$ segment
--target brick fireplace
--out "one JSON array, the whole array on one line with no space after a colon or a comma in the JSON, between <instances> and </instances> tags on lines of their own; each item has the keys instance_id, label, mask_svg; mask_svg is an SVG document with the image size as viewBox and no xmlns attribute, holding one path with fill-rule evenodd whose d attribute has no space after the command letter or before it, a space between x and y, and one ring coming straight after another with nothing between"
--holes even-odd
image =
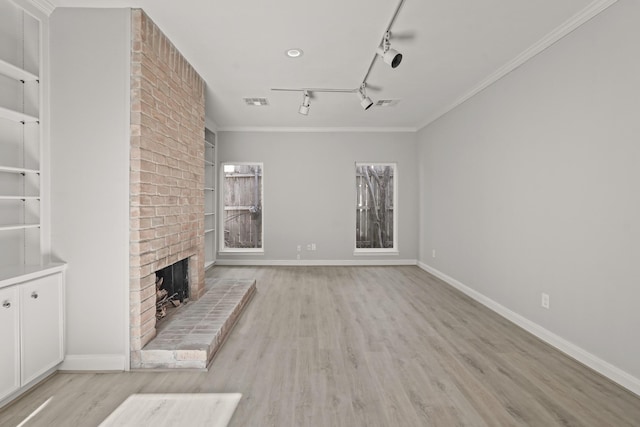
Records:
<instances>
[{"instance_id":1,"label":"brick fireplace","mask_svg":"<svg viewBox=\"0 0 640 427\"><path fill-rule=\"evenodd\" d=\"M191 300L197 300L204 292L204 129L205 125L204 82L171 42L141 9L132 9L131 81L130 214L130 318L131 368L139 367L140 350L156 335L155 298L155 272L188 257L189 294Z\"/></svg>"}]
</instances>

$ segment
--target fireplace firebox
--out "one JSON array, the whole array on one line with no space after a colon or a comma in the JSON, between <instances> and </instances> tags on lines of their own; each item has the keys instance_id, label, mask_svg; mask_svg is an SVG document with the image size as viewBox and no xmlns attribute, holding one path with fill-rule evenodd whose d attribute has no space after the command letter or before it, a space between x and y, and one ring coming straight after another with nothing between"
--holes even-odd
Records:
<instances>
[{"instance_id":1,"label":"fireplace firebox","mask_svg":"<svg viewBox=\"0 0 640 427\"><path fill-rule=\"evenodd\" d=\"M156 272L156 283L162 283L161 288L167 291L167 294L170 299L182 302L189 298L188 258L186 258L162 269Z\"/></svg>"}]
</instances>

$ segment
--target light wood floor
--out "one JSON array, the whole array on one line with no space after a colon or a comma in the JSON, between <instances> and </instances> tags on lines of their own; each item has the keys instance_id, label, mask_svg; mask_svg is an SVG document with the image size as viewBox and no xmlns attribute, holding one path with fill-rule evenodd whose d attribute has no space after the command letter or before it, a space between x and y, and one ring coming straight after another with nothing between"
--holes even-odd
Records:
<instances>
[{"instance_id":1,"label":"light wood floor","mask_svg":"<svg viewBox=\"0 0 640 427\"><path fill-rule=\"evenodd\" d=\"M243 395L230 426L514 426L623 426L640 425L640 398L609 381L558 352L416 267L216 267L208 273L218 277L257 278L258 291L208 372L85 374L58 374L0 413L0 426L15 426L52 395L53 399L27 426L96 426L132 393L210 393L239 392Z\"/></svg>"}]
</instances>

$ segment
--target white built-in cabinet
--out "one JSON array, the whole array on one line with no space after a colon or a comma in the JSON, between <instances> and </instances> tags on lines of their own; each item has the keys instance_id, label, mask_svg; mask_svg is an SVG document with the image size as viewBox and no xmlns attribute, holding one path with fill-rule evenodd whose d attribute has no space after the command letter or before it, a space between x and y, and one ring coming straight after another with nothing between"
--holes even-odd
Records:
<instances>
[{"instance_id":1,"label":"white built-in cabinet","mask_svg":"<svg viewBox=\"0 0 640 427\"><path fill-rule=\"evenodd\" d=\"M42 58L47 42L47 17L29 2L13 2L9 0L0 0L0 320L0 407L19 395L53 372L64 358L64 272L66 264L45 262L49 250L43 242L43 172L43 132L42 123L44 99Z\"/></svg>"},{"instance_id":2,"label":"white built-in cabinet","mask_svg":"<svg viewBox=\"0 0 640 427\"><path fill-rule=\"evenodd\" d=\"M210 267L215 263L216 255L216 230L217 226L216 203L216 179L217 175L216 166L217 157L216 138L216 134L205 128L205 166L205 186L204 190L205 196L205 234L204 238L205 250L205 269Z\"/></svg>"},{"instance_id":3,"label":"white built-in cabinet","mask_svg":"<svg viewBox=\"0 0 640 427\"><path fill-rule=\"evenodd\" d=\"M5 279L0 276L0 325L2 325L2 344L0 348L0 403L8 397L33 384L59 365L64 358L64 278L64 265L56 265L45 270L27 269L22 271L22 280L13 278Z\"/></svg>"}]
</instances>

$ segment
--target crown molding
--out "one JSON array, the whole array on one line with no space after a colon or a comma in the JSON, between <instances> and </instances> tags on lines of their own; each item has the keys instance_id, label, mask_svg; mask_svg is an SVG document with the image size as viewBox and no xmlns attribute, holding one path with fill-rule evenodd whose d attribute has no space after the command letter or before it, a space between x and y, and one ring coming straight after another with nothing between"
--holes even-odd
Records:
<instances>
[{"instance_id":1,"label":"crown molding","mask_svg":"<svg viewBox=\"0 0 640 427\"><path fill-rule=\"evenodd\" d=\"M17 5L21 7L26 11L34 15L38 13L43 14L47 17L51 15L54 10L56 6L47 0L13 0Z\"/></svg>"},{"instance_id":2,"label":"crown molding","mask_svg":"<svg viewBox=\"0 0 640 427\"><path fill-rule=\"evenodd\" d=\"M494 72L466 93L444 108L428 117L421 125L417 126L417 131L422 129L474 96L509 73L548 48L599 14L619 0L595 0L582 10L555 29L507 63Z\"/></svg>"},{"instance_id":3,"label":"crown molding","mask_svg":"<svg viewBox=\"0 0 640 427\"><path fill-rule=\"evenodd\" d=\"M353 133L400 133L404 132L411 133L415 133L418 129L414 127L253 127L249 126L245 127L230 127L220 126L217 131L234 132L269 132L292 133L302 133L306 132L313 133L330 132Z\"/></svg>"}]
</instances>

